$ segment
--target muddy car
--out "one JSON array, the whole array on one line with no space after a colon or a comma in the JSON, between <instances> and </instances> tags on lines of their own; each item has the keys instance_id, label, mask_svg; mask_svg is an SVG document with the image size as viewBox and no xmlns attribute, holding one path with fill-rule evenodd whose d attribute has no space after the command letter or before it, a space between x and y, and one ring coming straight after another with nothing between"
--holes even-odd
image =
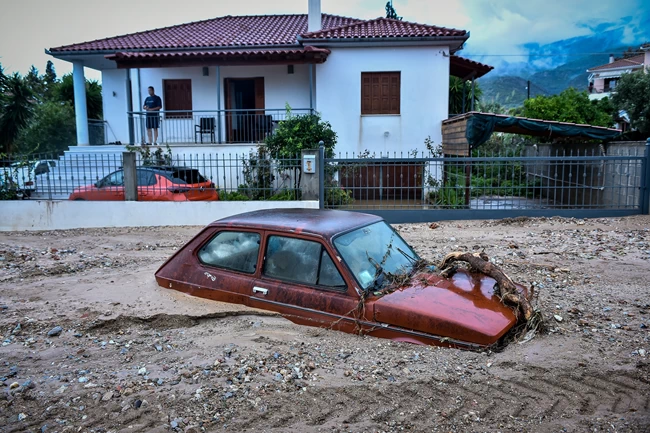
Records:
<instances>
[{"instance_id":1,"label":"muddy car","mask_svg":"<svg viewBox=\"0 0 650 433\"><path fill-rule=\"evenodd\" d=\"M362 213L328 210L278 209L245 213L216 221L205 228L159 268L155 275L159 286L200 297L274 311L298 324L330 328L350 333L365 334L398 341L476 349L497 343L517 322L516 314L495 295L495 280L485 275L460 269L447 278L440 276L430 265L426 265L396 231L380 217ZM517 289L525 294L525 288L517 284Z\"/></svg>"}]
</instances>

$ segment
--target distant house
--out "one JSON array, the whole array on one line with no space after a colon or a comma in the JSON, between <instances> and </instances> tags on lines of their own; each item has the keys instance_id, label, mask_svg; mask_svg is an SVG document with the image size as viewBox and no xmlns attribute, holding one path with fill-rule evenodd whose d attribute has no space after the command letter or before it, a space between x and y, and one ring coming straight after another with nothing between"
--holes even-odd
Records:
<instances>
[{"instance_id":1,"label":"distant house","mask_svg":"<svg viewBox=\"0 0 650 433\"><path fill-rule=\"evenodd\" d=\"M639 72L644 70L644 64L647 68L650 57L646 47L646 54L640 54L632 57L616 59L611 54L609 63L591 68L586 71L590 74L588 87L590 95L590 99L600 99L611 96L611 92L615 89L619 79L624 73Z\"/></svg>"},{"instance_id":2,"label":"distant house","mask_svg":"<svg viewBox=\"0 0 650 433\"><path fill-rule=\"evenodd\" d=\"M73 63L76 108L83 106L83 66L101 71L105 119L115 141L140 144L144 139L145 115L141 109L150 85L164 101L160 124L162 143L201 145L221 149L261 142L285 116L285 104L290 105L296 114L319 111L338 134L337 152L406 151L423 148L424 139L429 136L437 143L441 143L441 124L448 116L449 75L468 79L477 78L490 71L492 67L455 56L469 37L468 31L382 18L364 20L321 13L319 0L310 0L308 15L229 16L48 49L53 57ZM78 145L88 144L87 121L82 107L77 114Z\"/></svg>"}]
</instances>

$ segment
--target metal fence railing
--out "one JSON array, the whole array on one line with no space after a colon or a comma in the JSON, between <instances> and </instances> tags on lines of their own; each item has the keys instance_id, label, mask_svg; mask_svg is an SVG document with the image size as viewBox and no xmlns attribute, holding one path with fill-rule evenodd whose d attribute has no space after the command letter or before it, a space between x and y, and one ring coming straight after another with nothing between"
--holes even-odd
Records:
<instances>
[{"instance_id":1,"label":"metal fence railing","mask_svg":"<svg viewBox=\"0 0 650 433\"><path fill-rule=\"evenodd\" d=\"M215 200L218 196L220 200L299 200L300 158L273 158L263 153L255 152L247 154L201 153L193 154L189 153L172 155L171 150L162 146L154 147L135 147L139 200ZM73 199L84 200L124 200L124 165L122 152L107 153L93 152L92 153L40 154L0 159L0 198L9 199L29 198L51 200Z\"/></svg>"},{"instance_id":2,"label":"metal fence railing","mask_svg":"<svg viewBox=\"0 0 650 433\"><path fill-rule=\"evenodd\" d=\"M406 154L342 155L326 160L326 183L325 187L326 207L335 209L460 210L564 209L639 210L641 205L642 174L646 157L639 154L609 156L594 152L570 152L552 155L536 155L528 150L522 152L499 155L474 152L472 157L446 157L427 154Z\"/></svg>"},{"instance_id":3,"label":"metal fence railing","mask_svg":"<svg viewBox=\"0 0 650 433\"><path fill-rule=\"evenodd\" d=\"M280 121L286 119L287 115L286 109L235 109L231 110L211 110L175 111L165 110L157 112L128 112L129 121L134 135L133 142L138 144L145 143L155 140L153 136L149 139L148 130L158 129L158 144L193 143L211 144L224 143L254 143L263 142L266 136L273 132ZM293 115L309 114L314 112L310 109L291 109Z\"/></svg>"},{"instance_id":4,"label":"metal fence railing","mask_svg":"<svg viewBox=\"0 0 650 433\"><path fill-rule=\"evenodd\" d=\"M502 155L473 152L472 157L454 157L419 153L397 154L350 154L324 159L320 180L322 206L330 209L428 211L502 211L505 217L508 211L595 211L624 211L630 213L646 213L650 200L650 155L619 150L606 154L602 151L585 151L551 152L541 147L529 146L520 152ZM246 154L217 152L193 153L185 151L173 154L171 148L164 146L127 147L136 154L135 165L138 188L138 200L214 200L289 200L301 200L303 187L302 157L279 158L266 154L263 147ZM121 150L113 152L67 152L63 154L37 154L0 160L0 193L5 200L26 197L42 199L124 200L123 154ZM650 153L650 145L643 151Z\"/></svg>"}]
</instances>

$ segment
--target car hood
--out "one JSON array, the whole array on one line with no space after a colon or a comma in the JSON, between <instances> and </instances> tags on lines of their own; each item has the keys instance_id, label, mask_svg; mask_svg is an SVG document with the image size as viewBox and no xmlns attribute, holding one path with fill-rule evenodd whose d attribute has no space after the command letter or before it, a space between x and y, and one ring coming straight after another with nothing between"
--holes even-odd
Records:
<instances>
[{"instance_id":1,"label":"car hood","mask_svg":"<svg viewBox=\"0 0 650 433\"><path fill-rule=\"evenodd\" d=\"M494 293L495 279L481 274L468 272L460 269L451 278L443 278L436 274L426 273L417 274L411 278L409 285L401 288L376 300L373 304L374 317L377 322L457 340L482 345L489 345L498 341L517 321L513 309L504 305ZM525 288L518 285L519 289L526 293Z\"/></svg>"}]
</instances>

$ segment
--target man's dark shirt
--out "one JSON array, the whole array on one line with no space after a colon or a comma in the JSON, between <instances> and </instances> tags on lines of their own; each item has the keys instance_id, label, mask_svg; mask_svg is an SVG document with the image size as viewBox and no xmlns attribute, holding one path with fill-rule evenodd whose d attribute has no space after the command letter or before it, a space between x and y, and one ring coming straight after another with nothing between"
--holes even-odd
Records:
<instances>
[{"instance_id":1,"label":"man's dark shirt","mask_svg":"<svg viewBox=\"0 0 650 433\"><path fill-rule=\"evenodd\" d=\"M144 103L144 107L145 106L148 108L162 107L162 102L160 97L156 95L152 95L154 96L149 96L145 99Z\"/></svg>"}]
</instances>

